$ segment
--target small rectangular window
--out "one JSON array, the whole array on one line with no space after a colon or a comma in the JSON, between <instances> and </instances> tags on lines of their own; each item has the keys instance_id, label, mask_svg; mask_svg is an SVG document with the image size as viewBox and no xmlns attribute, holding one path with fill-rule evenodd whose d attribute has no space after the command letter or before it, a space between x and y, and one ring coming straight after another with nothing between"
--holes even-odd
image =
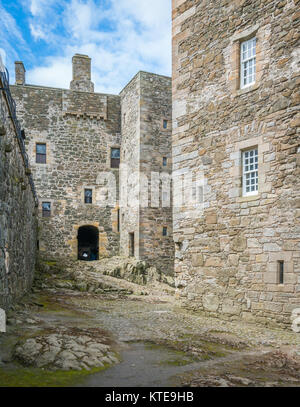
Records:
<instances>
[{"instance_id":1,"label":"small rectangular window","mask_svg":"<svg viewBox=\"0 0 300 407\"><path fill-rule=\"evenodd\" d=\"M119 168L120 162L120 148L112 148L111 151L111 168Z\"/></svg>"},{"instance_id":2,"label":"small rectangular window","mask_svg":"<svg viewBox=\"0 0 300 407\"><path fill-rule=\"evenodd\" d=\"M135 242L134 233L129 233L129 255L130 257L134 257L135 251Z\"/></svg>"},{"instance_id":3,"label":"small rectangular window","mask_svg":"<svg viewBox=\"0 0 300 407\"><path fill-rule=\"evenodd\" d=\"M168 120L164 119L163 122L163 128L166 129L168 128Z\"/></svg>"},{"instance_id":4,"label":"small rectangular window","mask_svg":"<svg viewBox=\"0 0 300 407\"><path fill-rule=\"evenodd\" d=\"M163 227L163 236L167 236L167 227Z\"/></svg>"},{"instance_id":5,"label":"small rectangular window","mask_svg":"<svg viewBox=\"0 0 300 407\"><path fill-rule=\"evenodd\" d=\"M284 284L284 261L280 260L282 261L278 261L278 283L280 284Z\"/></svg>"},{"instance_id":6,"label":"small rectangular window","mask_svg":"<svg viewBox=\"0 0 300 407\"><path fill-rule=\"evenodd\" d=\"M120 232L120 209L118 209L117 212L117 231Z\"/></svg>"},{"instance_id":7,"label":"small rectangular window","mask_svg":"<svg viewBox=\"0 0 300 407\"><path fill-rule=\"evenodd\" d=\"M88 204L92 204L92 189L85 189L84 192L84 203Z\"/></svg>"},{"instance_id":8,"label":"small rectangular window","mask_svg":"<svg viewBox=\"0 0 300 407\"><path fill-rule=\"evenodd\" d=\"M36 146L36 163L46 164L46 144L44 143L37 143Z\"/></svg>"},{"instance_id":9,"label":"small rectangular window","mask_svg":"<svg viewBox=\"0 0 300 407\"><path fill-rule=\"evenodd\" d=\"M163 157L163 166L167 166L167 157Z\"/></svg>"},{"instance_id":10,"label":"small rectangular window","mask_svg":"<svg viewBox=\"0 0 300 407\"><path fill-rule=\"evenodd\" d=\"M256 38L252 38L252 39L242 42L240 46L240 57L241 65L240 69L241 87L242 88L249 86L255 83L256 77Z\"/></svg>"},{"instance_id":11,"label":"small rectangular window","mask_svg":"<svg viewBox=\"0 0 300 407\"><path fill-rule=\"evenodd\" d=\"M204 199L203 192L203 186L201 185L194 185L192 188L192 195L194 203L198 204L199 203L203 204L203 197Z\"/></svg>"},{"instance_id":12,"label":"small rectangular window","mask_svg":"<svg viewBox=\"0 0 300 407\"><path fill-rule=\"evenodd\" d=\"M50 217L51 215L51 203L49 202L42 202L42 217Z\"/></svg>"},{"instance_id":13,"label":"small rectangular window","mask_svg":"<svg viewBox=\"0 0 300 407\"><path fill-rule=\"evenodd\" d=\"M258 149L256 148L250 150L244 151L242 154L243 176L243 195L245 196L254 195L258 193Z\"/></svg>"}]
</instances>

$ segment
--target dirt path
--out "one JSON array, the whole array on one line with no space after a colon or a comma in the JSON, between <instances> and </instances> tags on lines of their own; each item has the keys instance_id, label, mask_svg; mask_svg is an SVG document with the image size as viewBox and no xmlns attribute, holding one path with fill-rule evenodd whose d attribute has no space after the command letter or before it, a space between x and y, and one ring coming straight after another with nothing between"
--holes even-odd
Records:
<instances>
[{"instance_id":1,"label":"dirt path","mask_svg":"<svg viewBox=\"0 0 300 407\"><path fill-rule=\"evenodd\" d=\"M52 275L50 280L41 280L32 294L9 315L8 333L0 337L0 385L21 386L73 385L82 386L244 386L300 386L300 335L292 332L259 327L239 322L227 322L191 313L181 308L174 296L174 290L169 286L155 282L147 286L143 286L85 269L84 282L91 282L80 292L70 277Z\"/></svg>"}]
</instances>

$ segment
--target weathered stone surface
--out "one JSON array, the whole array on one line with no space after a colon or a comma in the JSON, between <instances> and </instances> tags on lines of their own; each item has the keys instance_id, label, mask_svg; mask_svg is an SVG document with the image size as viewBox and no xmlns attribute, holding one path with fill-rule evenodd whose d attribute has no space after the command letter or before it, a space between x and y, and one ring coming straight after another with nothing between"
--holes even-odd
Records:
<instances>
[{"instance_id":1,"label":"weathered stone surface","mask_svg":"<svg viewBox=\"0 0 300 407\"><path fill-rule=\"evenodd\" d=\"M8 103L4 91L0 89L0 204L0 306L6 310L27 291L31 288L34 273L37 237L37 217L36 204L32 188L30 184L30 175L25 163L26 158L25 154L22 155L20 146L22 142L18 140L14 121L12 119L12 107ZM0 88L4 87L4 78L1 71L0 80Z\"/></svg>"},{"instance_id":2,"label":"weathered stone surface","mask_svg":"<svg viewBox=\"0 0 300 407\"><path fill-rule=\"evenodd\" d=\"M14 353L13 357L26 366L31 366L55 370L59 369L64 370L75 370L88 369L98 367L103 367L105 364L110 365L115 363L117 359L111 356L111 347L101 342L101 338L92 335L88 335L84 332L81 333L79 329L73 329L73 333L70 332L58 333L30 338L21 343L17 344Z\"/></svg>"},{"instance_id":3,"label":"weathered stone surface","mask_svg":"<svg viewBox=\"0 0 300 407\"><path fill-rule=\"evenodd\" d=\"M134 78L121 92L122 120L122 140L121 151L122 163L127 166L121 169L121 220L120 243L120 254L126 256L130 255L130 240L129 233L134 233L134 253L137 258L148 262L165 274L173 275L174 266L174 243L172 239L171 173L172 166L171 145L171 78L144 72L139 72ZM128 189L125 193L122 188L122 182L126 177L125 170L131 176ZM166 236L163 235L163 227L167 227ZM136 204L134 197L140 197L140 201ZM126 200L129 205L124 207ZM164 156L166 161L164 166L163 160Z\"/></svg>"},{"instance_id":4,"label":"weathered stone surface","mask_svg":"<svg viewBox=\"0 0 300 407\"><path fill-rule=\"evenodd\" d=\"M193 267L202 266L204 261L203 260L203 255L199 253L195 253L193 254L192 255L192 263Z\"/></svg>"},{"instance_id":5,"label":"weathered stone surface","mask_svg":"<svg viewBox=\"0 0 300 407\"><path fill-rule=\"evenodd\" d=\"M155 267L165 274L173 275L174 245L172 238L172 227L171 190L166 198L170 201L163 206L164 195L158 196L158 206L149 199L149 207L141 202L135 208L130 205L130 200L136 196L137 188L141 193L142 187L148 189L148 184L142 184L142 177L136 171L140 171L151 182L151 173L155 171L170 175L172 166L171 161L171 78L140 71L119 95L95 94L91 80L91 59L85 55L76 54L73 58L73 79L68 90L29 85L25 83L25 77L10 88L17 103L17 113L26 131L27 136L26 145L38 194L40 198L39 219L39 245L41 254L49 258L64 257L78 258L78 235L80 226L91 225L99 235L99 258L114 256L119 254L121 241L121 255L131 256L129 248L129 233L134 233L134 256L140 260L151 261ZM119 169L111 168L111 148L121 148L121 164L127 167L127 174L119 180ZM36 163L36 143L46 144L46 163ZM42 217L42 202L49 202L51 206L51 217ZM92 204L84 203L84 188L92 189ZM119 195L120 185L121 191L126 190L125 202L120 202ZM113 188L108 188L107 179L111 179ZM163 227L167 227L167 235L163 235ZM163 166L163 156L167 161L167 165ZM167 129L162 125L167 120Z\"/></svg>"},{"instance_id":6,"label":"weathered stone surface","mask_svg":"<svg viewBox=\"0 0 300 407\"><path fill-rule=\"evenodd\" d=\"M296 209L300 191L299 176L299 52L298 48L299 34L298 1L250 1L225 1L215 2L174 0L173 5L173 74L172 78L173 100L173 132L172 136L173 170L181 174L203 172L203 210L191 205L183 205L173 210L173 231L177 241L175 249L175 271L177 291L193 309L210 311L225 318L244 317L260 323L270 323L275 320L277 324L290 326L290 308L283 308L282 305L298 308L300 304L299 214ZM258 194L254 196L243 196L242 185L242 151L256 146L258 150ZM254 84L244 88L240 87L240 42L256 36L256 72ZM284 284L279 284L279 261L284 261ZM197 254L204 256L204 265L199 266L195 260ZM187 243L185 252L179 243L179 237ZM272 300L259 296L272 294ZM179 191L174 191L174 198L178 195ZM197 290L198 295L189 295Z\"/></svg>"},{"instance_id":7,"label":"weathered stone surface","mask_svg":"<svg viewBox=\"0 0 300 407\"><path fill-rule=\"evenodd\" d=\"M208 294L203 296L203 306L205 310L212 311L217 311L217 310L219 306L219 299L217 295L212 294Z\"/></svg>"},{"instance_id":8,"label":"weathered stone surface","mask_svg":"<svg viewBox=\"0 0 300 407\"><path fill-rule=\"evenodd\" d=\"M39 242L40 252L49 258L62 257L78 258L78 244L77 237L80 226L89 225L97 228L99 235L99 257L105 257L119 253L119 233L117 229L117 201L110 205L105 204L107 196L103 196L103 172L113 172L118 187L118 169L110 169L110 155L111 147L120 147L121 138L120 133L120 97L113 95L105 95L89 91L67 90L26 85L11 86L12 93L17 103L17 113L25 129L27 137L26 146L37 191L40 199L39 216ZM36 143L46 143L46 164L36 163ZM84 204L84 188L89 188L93 190L93 204ZM42 202L51 202L51 217L42 217ZM116 199L118 199L118 190L116 190Z\"/></svg>"},{"instance_id":9,"label":"weathered stone surface","mask_svg":"<svg viewBox=\"0 0 300 407\"><path fill-rule=\"evenodd\" d=\"M0 308L0 333L6 332L6 314L5 310L4 310Z\"/></svg>"}]
</instances>

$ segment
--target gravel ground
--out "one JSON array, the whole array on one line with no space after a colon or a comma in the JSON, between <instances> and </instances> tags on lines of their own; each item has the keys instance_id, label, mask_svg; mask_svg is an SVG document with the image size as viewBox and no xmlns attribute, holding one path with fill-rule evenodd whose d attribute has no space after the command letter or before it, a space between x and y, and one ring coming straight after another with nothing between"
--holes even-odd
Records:
<instances>
[{"instance_id":1,"label":"gravel ground","mask_svg":"<svg viewBox=\"0 0 300 407\"><path fill-rule=\"evenodd\" d=\"M204 316L185 310L174 296L174 289L167 285L154 281L146 287L127 281L95 273L93 269L85 267L72 273L72 278L68 275L51 274L51 278L39 278L33 293L8 316L8 333L0 338L0 359L4 369L8 366L18 369L16 360L28 366L39 366L39 359L49 361L45 355L41 356L40 349L47 349L49 336L62 346L55 355L50 352L53 363L44 363L43 368L80 369L116 365L113 369L117 372L118 357L126 359L126 350L131 343L147 343L156 344L158 354L163 355L162 348L179 353L173 362L172 375L177 386L300 386L300 334L285 330L268 328L238 321L230 322ZM81 340L82 336L90 337L90 349ZM84 289L78 285L78 275L86 284ZM97 352L97 344L107 346L101 350L101 358ZM26 354L23 349L28 339L31 341ZM38 344L39 350L36 355L32 349L37 347L33 344ZM168 362L163 356L161 363L167 367ZM181 369L181 364L187 364L191 369ZM150 356L145 359L145 364L151 364ZM74 349L70 351L70 342Z\"/></svg>"}]
</instances>

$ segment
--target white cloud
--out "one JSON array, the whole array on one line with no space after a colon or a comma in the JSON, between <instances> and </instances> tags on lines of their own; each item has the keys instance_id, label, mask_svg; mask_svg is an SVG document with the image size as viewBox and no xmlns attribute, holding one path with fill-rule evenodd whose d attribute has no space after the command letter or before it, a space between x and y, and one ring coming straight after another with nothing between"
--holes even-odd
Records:
<instances>
[{"instance_id":1,"label":"white cloud","mask_svg":"<svg viewBox=\"0 0 300 407\"><path fill-rule=\"evenodd\" d=\"M29 9L32 15L36 17L45 15L51 7L51 6L56 4L54 3L58 0L31 0L29 3ZM26 3L28 4L28 0L25 0Z\"/></svg>"},{"instance_id":2,"label":"white cloud","mask_svg":"<svg viewBox=\"0 0 300 407\"><path fill-rule=\"evenodd\" d=\"M72 72L71 64L69 58L64 57L60 58L49 57L46 61L46 66L40 67L36 67L30 70L26 74L26 79L27 83L32 84L37 84L45 86L49 86L63 88L68 88Z\"/></svg>"},{"instance_id":3,"label":"white cloud","mask_svg":"<svg viewBox=\"0 0 300 407\"><path fill-rule=\"evenodd\" d=\"M71 77L71 58L76 53L83 53L89 55L92 59L92 79L95 84L95 90L99 92L112 93L118 93L140 69L165 75L171 75L171 0L61 0L58 4L58 0L20 0L29 13L29 25L32 38L43 46L43 52L47 46L50 51L42 66L27 69L27 79L32 83L51 86L68 88Z\"/></svg>"},{"instance_id":4,"label":"white cloud","mask_svg":"<svg viewBox=\"0 0 300 407\"><path fill-rule=\"evenodd\" d=\"M31 34L35 40L43 39L46 40L47 38L47 36L45 32L44 32L40 26L35 26L34 24L30 23L29 25Z\"/></svg>"},{"instance_id":5,"label":"white cloud","mask_svg":"<svg viewBox=\"0 0 300 407\"><path fill-rule=\"evenodd\" d=\"M0 22L1 34L2 36L8 38L6 39L13 37L19 41L20 43L25 44L22 34L16 23L15 19L7 12L1 4L0 5Z\"/></svg>"},{"instance_id":6,"label":"white cloud","mask_svg":"<svg viewBox=\"0 0 300 407\"><path fill-rule=\"evenodd\" d=\"M31 52L26 43L24 39L21 31L12 15L7 12L0 2L0 49L2 50L1 54L5 60L4 62L10 73L12 73L10 82L14 81L14 60L20 59L20 50L22 50L28 57L32 56Z\"/></svg>"},{"instance_id":7,"label":"white cloud","mask_svg":"<svg viewBox=\"0 0 300 407\"><path fill-rule=\"evenodd\" d=\"M0 48L0 55L2 62L5 67L6 64L6 53L4 49L2 48Z\"/></svg>"}]
</instances>

